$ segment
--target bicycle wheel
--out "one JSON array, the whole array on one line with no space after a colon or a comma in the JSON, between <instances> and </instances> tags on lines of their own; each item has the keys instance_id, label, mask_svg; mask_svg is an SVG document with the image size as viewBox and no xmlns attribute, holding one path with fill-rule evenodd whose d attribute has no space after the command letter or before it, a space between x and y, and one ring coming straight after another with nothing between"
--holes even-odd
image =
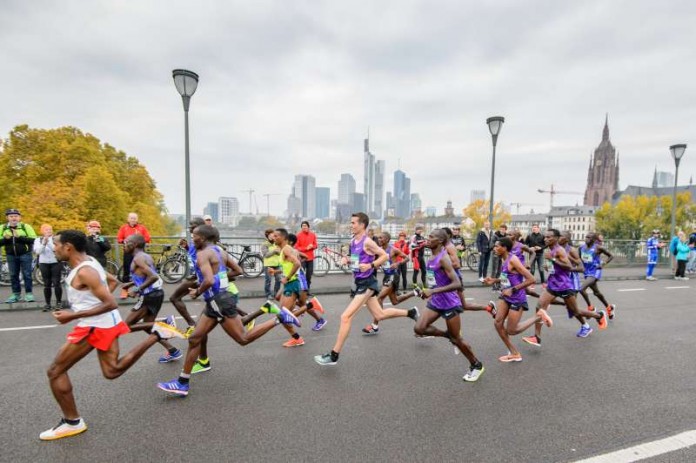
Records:
<instances>
[{"instance_id":1,"label":"bicycle wheel","mask_svg":"<svg viewBox=\"0 0 696 463\"><path fill-rule=\"evenodd\" d=\"M118 278L120 271L121 270L119 264L112 260L107 260L105 270L109 273L117 277Z\"/></svg>"},{"instance_id":2,"label":"bicycle wheel","mask_svg":"<svg viewBox=\"0 0 696 463\"><path fill-rule=\"evenodd\" d=\"M478 271L479 259L479 254L477 253L471 253L467 258L466 264L470 271L476 272Z\"/></svg>"},{"instance_id":3,"label":"bicycle wheel","mask_svg":"<svg viewBox=\"0 0 696 463\"><path fill-rule=\"evenodd\" d=\"M38 263L34 268L33 273L32 271L33 282L38 285L42 285L43 287L44 283L43 278L39 268Z\"/></svg>"},{"instance_id":4,"label":"bicycle wheel","mask_svg":"<svg viewBox=\"0 0 696 463\"><path fill-rule=\"evenodd\" d=\"M2 260L0 264L0 286L9 286L11 283L9 271L9 266L6 260Z\"/></svg>"},{"instance_id":5,"label":"bicycle wheel","mask_svg":"<svg viewBox=\"0 0 696 463\"><path fill-rule=\"evenodd\" d=\"M259 276L263 273L263 259L258 255L249 255L242 259L239 264L243 271L245 277L250 278L255 278Z\"/></svg>"},{"instance_id":6,"label":"bicycle wheel","mask_svg":"<svg viewBox=\"0 0 696 463\"><path fill-rule=\"evenodd\" d=\"M317 277L322 277L326 275L329 271L330 267L330 262L326 257L322 256L316 256L314 262L314 271L313 275Z\"/></svg>"},{"instance_id":7,"label":"bicycle wheel","mask_svg":"<svg viewBox=\"0 0 696 463\"><path fill-rule=\"evenodd\" d=\"M179 257L173 257L166 260L162 266L161 273L162 280L166 283L173 284L180 282L186 276L187 270L187 260Z\"/></svg>"}]
</instances>

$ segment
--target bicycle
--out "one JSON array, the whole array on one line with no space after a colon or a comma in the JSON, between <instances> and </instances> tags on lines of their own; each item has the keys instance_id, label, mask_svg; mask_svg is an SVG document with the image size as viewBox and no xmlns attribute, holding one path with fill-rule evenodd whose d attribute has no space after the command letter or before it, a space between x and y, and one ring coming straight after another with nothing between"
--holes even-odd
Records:
<instances>
[{"instance_id":1,"label":"bicycle","mask_svg":"<svg viewBox=\"0 0 696 463\"><path fill-rule=\"evenodd\" d=\"M251 245L237 245L242 247L242 253L235 252L231 249L236 245L227 245L219 243L228 254L236 260L242 269L243 273L246 278L255 278L259 276L263 273L264 268L262 255L257 252L251 252Z\"/></svg>"},{"instance_id":2,"label":"bicycle","mask_svg":"<svg viewBox=\"0 0 696 463\"><path fill-rule=\"evenodd\" d=\"M155 261L155 267L158 273L164 282L170 284L175 284L183 280L188 272L189 264L188 252L182 246L178 245L173 253L169 254L173 246L165 243L162 247L162 252L148 252L150 255L159 256Z\"/></svg>"},{"instance_id":3,"label":"bicycle","mask_svg":"<svg viewBox=\"0 0 696 463\"><path fill-rule=\"evenodd\" d=\"M336 251L325 245L320 248L321 253L315 256L314 265L314 275L318 277L323 277L333 268L337 268L341 270L345 273L350 273L351 271L350 265L342 263L342 259L347 256L344 253L345 249L345 245L341 246L341 252Z\"/></svg>"},{"instance_id":4,"label":"bicycle","mask_svg":"<svg viewBox=\"0 0 696 463\"><path fill-rule=\"evenodd\" d=\"M480 258L480 254L476 248L475 243L470 243L472 244L467 245L465 249L462 253L460 257L462 268L465 264L469 269L470 271L477 272Z\"/></svg>"}]
</instances>

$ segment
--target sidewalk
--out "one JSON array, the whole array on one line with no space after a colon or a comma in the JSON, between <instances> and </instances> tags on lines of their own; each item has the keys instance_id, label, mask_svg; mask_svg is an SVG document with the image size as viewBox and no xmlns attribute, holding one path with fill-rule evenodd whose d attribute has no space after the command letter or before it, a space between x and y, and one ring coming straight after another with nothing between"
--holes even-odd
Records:
<instances>
[{"instance_id":1,"label":"sidewalk","mask_svg":"<svg viewBox=\"0 0 696 463\"><path fill-rule=\"evenodd\" d=\"M312 292L319 295L324 294L339 294L349 292L352 282L352 276L348 274L338 273L319 277L314 276L312 280ZM43 296L43 286L35 285L33 291L37 301L33 303L25 303L7 304L1 303L11 296L11 290L9 286L0 286L0 311L35 310L41 310L45 304ZM603 281L640 280L645 278L645 266L621 267L609 267L604 270ZM260 298L264 296L263 292L264 278L263 276L253 279L242 278L235 281L240 291L240 298ZM481 287L474 272L464 270L463 274L464 288L472 288ZM672 278L672 274L668 266L662 266L655 269L655 277L659 279L667 279ZM164 285L165 295L165 302L177 285ZM118 305L130 305L134 304L134 299L121 300L117 298ZM409 285L413 274L409 271L408 278Z\"/></svg>"}]
</instances>

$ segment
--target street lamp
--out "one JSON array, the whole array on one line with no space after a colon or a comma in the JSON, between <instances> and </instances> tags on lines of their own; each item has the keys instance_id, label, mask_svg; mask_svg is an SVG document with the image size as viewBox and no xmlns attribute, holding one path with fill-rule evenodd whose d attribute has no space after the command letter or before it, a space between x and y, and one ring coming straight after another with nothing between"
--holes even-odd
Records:
<instances>
[{"instance_id":1,"label":"street lamp","mask_svg":"<svg viewBox=\"0 0 696 463\"><path fill-rule=\"evenodd\" d=\"M172 74L176 88L182 98L185 115L185 173L186 217L186 238L191 246L191 239L189 225L191 218L190 170L189 153L189 130L188 115L191 98L197 89L199 77L195 72L182 69L174 69Z\"/></svg>"},{"instance_id":2,"label":"street lamp","mask_svg":"<svg viewBox=\"0 0 696 463\"><path fill-rule=\"evenodd\" d=\"M684 154L687 146L686 144L676 144L671 146L670 147L670 151L673 158L675 162L675 174L673 191L672 198L671 226L671 238L675 236L676 228L676 201L677 193L678 171L680 161Z\"/></svg>"},{"instance_id":3,"label":"street lamp","mask_svg":"<svg viewBox=\"0 0 696 463\"><path fill-rule=\"evenodd\" d=\"M500 131L504 122L504 117L500 116L496 116L490 117L486 120L487 124L492 137L493 150L492 155L492 163L491 182L489 206L489 215L488 220L490 224L490 228L491 238L494 227L493 222L494 194L495 159L497 140Z\"/></svg>"}]
</instances>

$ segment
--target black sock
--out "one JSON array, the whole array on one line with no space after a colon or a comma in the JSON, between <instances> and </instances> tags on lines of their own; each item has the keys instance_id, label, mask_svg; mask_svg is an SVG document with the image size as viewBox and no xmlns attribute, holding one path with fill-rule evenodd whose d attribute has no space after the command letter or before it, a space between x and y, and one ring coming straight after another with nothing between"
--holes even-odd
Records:
<instances>
[{"instance_id":1,"label":"black sock","mask_svg":"<svg viewBox=\"0 0 696 463\"><path fill-rule=\"evenodd\" d=\"M178 379L178 382L182 384L189 384L190 378L190 377L188 374L187 377L184 377L180 375Z\"/></svg>"},{"instance_id":2,"label":"black sock","mask_svg":"<svg viewBox=\"0 0 696 463\"><path fill-rule=\"evenodd\" d=\"M80 422L80 418L72 420L71 419L63 418L64 422L70 425L75 426L79 424Z\"/></svg>"},{"instance_id":3,"label":"black sock","mask_svg":"<svg viewBox=\"0 0 696 463\"><path fill-rule=\"evenodd\" d=\"M300 338L300 335L298 333L294 333L293 335L292 333L292 338L296 340Z\"/></svg>"},{"instance_id":4,"label":"black sock","mask_svg":"<svg viewBox=\"0 0 696 463\"><path fill-rule=\"evenodd\" d=\"M412 309L409 309L407 313L408 313L408 317L412 319L415 319L416 313L416 309L414 308L410 308Z\"/></svg>"},{"instance_id":5,"label":"black sock","mask_svg":"<svg viewBox=\"0 0 696 463\"><path fill-rule=\"evenodd\" d=\"M333 350L330 353L331 360L334 362L336 362L337 361L339 357L339 353L338 353Z\"/></svg>"},{"instance_id":6,"label":"black sock","mask_svg":"<svg viewBox=\"0 0 696 463\"><path fill-rule=\"evenodd\" d=\"M167 351L171 354L175 354L178 350L176 347L172 347Z\"/></svg>"},{"instance_id":7,"label":"black sock","mask_svg":"<svg viewBox=\"0 0 696 463\"><path fill-rule=\"evenodd\" d=\"M480 370L483 367L481 362L479 361L476 362L471 364L471 368L474 369Z\"/></svg>"}]
</instances>

